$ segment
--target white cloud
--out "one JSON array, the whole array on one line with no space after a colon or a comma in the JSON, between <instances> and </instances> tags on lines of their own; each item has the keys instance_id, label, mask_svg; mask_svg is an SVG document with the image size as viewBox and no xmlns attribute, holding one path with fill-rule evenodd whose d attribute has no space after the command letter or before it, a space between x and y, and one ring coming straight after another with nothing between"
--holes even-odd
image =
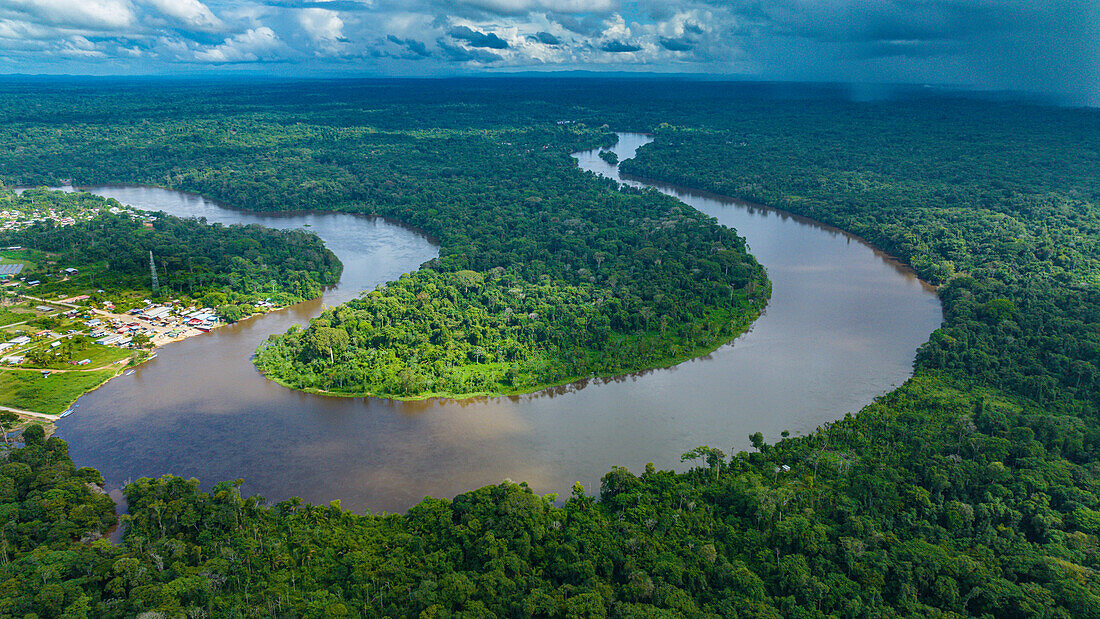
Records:
<instances>
[{"instance_id":1,"label":"white cloud","mask_svg":"<svg viewBox=\"0 0 1100 619\"><path fill-rule=\"evenodd\" d=\"M191 50L186 43L177 37L159 37L156 41L153 50L156 55L169 60L178 61L190 61L192 58Z\"/></svg>"},{"instance_id":2,"label":"white cloud","mask_svg":"<svg viewBox=\"0 0 1100 619\"><path fill-rule=\"evenodd\" d=\"M135 15L130 0L0 0L0 7L29 16L47 24L78 28L122 28L131 26L135 21Z\"/></svg>"},{"instance_id":3,"label":"white cloud","mask_svg":"<svg viewBox=\"0 0 1100 619\"><path fill-rule=\"evenodd\" d=\"M713 23L715 19L713 15L695 10L678 12L669 18L656 24L656 31L663 37L681 37L687 34L701 34L706 31L710 30L709 24Z\"/></svg>"},{"instance_id":4,"label":"white cloud","mask_svg":"<svg viewBox=\"0 0 1100 619\"><path fill-rule=\"evenodd\" d=\"M461 3L500 13L510 13L514 14L540 10L558 13L602 13L611 11L617 3L613 0L461 0Z\"/></svg>"},{"instance_id":5,"label":"white cloud","mask_svg":"<svg viewBox=\"0 0 1100 619\"><path fill-rule=\"evenodd\" d=\"M63 42L57 53L61 55L76 58L92 58L103 57L106 55L101 51L97 50L95 44L86 38L78 35L74 36Z\"/></svg>"},{"instance_id":6,"label":"white cloud","mask_svg":"<svg viewBox=\"0 0 1100 619\"><path fill-rule=\"evenodd\" d=\"M606 27L602 34L603 37L610 39L629 39L632 35L631 30L621 15L615 14L606 21Z\"/></svg>"},{"instance_id":7,"label":"white cloud","mask_svg":"<svg viewBox=\"0 0 1100 619\"><path fill-rule=\"evenodd\" d=\"M271 28L265 26L254 29L250 29L243 33L227 39L220 45L195 51L194 55L197 60L210 63L224 63L253 62L274 57L275 53L284 47L283 43Z\"/></svg>"},{"instance_id":8,"label":"white cloud","mask_svg":"<svg viewBox=\"0 0 1100 619\"><path fill-rule=\"evenodd\" d=\"M334 54L339 52L343 46L344 37L343 33L344 23L337 12L321 8L309 8L298 11L298 21L309 37L325 51Z\"/></svg>"},{"instance_id":9,"label":"white cloud","mask_svg":"<svg viewBox=\"0 0 1100 619\"><path fill-rule=\"evenodd\" d=\"M165 16L172 18L192 30L212 32L225 30L225 25L207 6L198 0L143 0Z\"/></svg>"},{"instance_id":10,"label":"white cloud","mask_svg":"<svg viewBox=\"0 0 1100 619\"><path fill-rule=\"evenodd\" d=\"M8 19L0 19L0 39L7 39L27 41L56 37L56 30L52 28L42 26L24 21Z\"/></svg>"}]
</instances>

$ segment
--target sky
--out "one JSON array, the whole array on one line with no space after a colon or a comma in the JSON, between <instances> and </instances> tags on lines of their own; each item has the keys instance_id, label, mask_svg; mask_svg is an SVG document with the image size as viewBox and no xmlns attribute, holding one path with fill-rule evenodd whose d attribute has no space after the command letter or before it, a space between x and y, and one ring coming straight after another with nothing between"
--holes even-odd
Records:
<instances>
[{"instance_id":1,"label":"sky","mask_svg":"<svg viewBox=\"0 0 1100 619\"><path fill-rule=\"evenodd\" d=\"M250 74L282 76L440 76L537 71L686 73L727 78L877 84L929 84L981 89L1025 91L1058 96L1081 104L1100 105L1100 0L265 0L0 0L0 73L107 75L187 75Z\"/></svg>"}]
</instances>

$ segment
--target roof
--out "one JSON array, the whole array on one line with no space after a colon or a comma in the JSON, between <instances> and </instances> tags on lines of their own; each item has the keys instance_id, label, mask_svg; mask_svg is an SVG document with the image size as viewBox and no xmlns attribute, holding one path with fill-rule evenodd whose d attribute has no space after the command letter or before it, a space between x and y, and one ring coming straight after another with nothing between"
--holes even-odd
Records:
<instances>
[{"instance_id":1,"label":"roof","mask_svg":"<svg viewBox=\"0 0 1100 619\"><path fill-rule=\"evenodd\" d=\"M12 275L20 273L24 269L24 264L19 263L17 264L0 264L0 275Z\"/></svg>"}]
</instances>

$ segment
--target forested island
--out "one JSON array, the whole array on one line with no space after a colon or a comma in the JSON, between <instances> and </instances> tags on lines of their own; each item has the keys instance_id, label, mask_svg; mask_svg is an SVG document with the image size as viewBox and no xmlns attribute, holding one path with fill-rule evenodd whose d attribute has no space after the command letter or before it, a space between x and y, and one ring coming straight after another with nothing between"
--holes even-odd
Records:
<instances>
[{"instance_id":1,"label":"forested island","mask_svg":"<svg viewBox=\"0 0 1100 619\"><path fill-rule=\"evenodd\" d=\"M256 364L267 376L291 386L339 394L411 397L522 393L589 376L606 376L668 365L711 351L746 329L765 304L770 290L763 270L746 251L744 238L669 197L611 186L576 173L558 157L511 157L481 139L457 135L443 152L459 166L441 175L427 163L404 154L400 161L419 170L416 195L396 208L382 201L368 206L432 232L441 240L442 258L347 305L326 311L303 330L272 338L256 355ZM490 185L477 169L487 167L494 179ZM382 157L381 165L397 165Z\"/></svg>"},{"instance_id":2,"label":"forested island","mask_svg":"<svg viewBox=\"0 0 1100 619\"><path fill-rule=\"evenodd\" d=\"M751 437L752 452L684 446L690 472L612 469L598 490L575 487L570 497L540 497L522 483L505 482L443 499L428 498L404 514L356 515L339 508L242 496L239 479L201 491L197 481L168 476L127 485L128 533L118 547L98 538L114 520L94 471L74 468L63 441L31 432L0 468L0 516L3 520L0 614L47 616L128 616L150 611L172 615L653 617L694 616L1100 616L1100 499L1098 493L1100 320L1096 287L1099 118L1097 112L939 95L857 104L836 91L728 84L543 82L518 80L495 83L351 83L310 91L299 84L190 88L137 97L124 90L23 91L0 104L0 176L10 182L50 182L54 173L85 182L145 182L190 188L251 208L334 208L394 216L439 236L443 257L348 308L335 309L309 329L346 327L401 314L368 310L391 295L414 306L429 284L517 313L533 287L505 297L526 271L492 271L511 236L507 213L538 214L526 199L537 196L561 213L588 212L580 226L550 226L545 248L556 271L532 271L547 287L586 289L580 268L601 279L567 243L602 217L601 202L669 218L667 248L691 275L693 251L673 234L711 228L658 196L621 191L574 171L566 152L608 140L600 125L655 132L656 140L623 165L626 171L753 199L843 227L902 257L941 290L946 322L917 354L915 378L863 409L805 436ZM274 347L313 346L313 368L333 366L338 351L293 333ZM463 178L490 194L445 213L460 220L431 224L462 195ZM495 169L545 181L532 197L518 192ZM505 164L514 159L539 172L530 176ZM423 182L407 168L401 163L422 161ZM644 260L618 266L649 274ZM220 102L216 113L200 104L210 97ZM653 232L634 223L629 233Z\"/></svg>"}]
</instances>

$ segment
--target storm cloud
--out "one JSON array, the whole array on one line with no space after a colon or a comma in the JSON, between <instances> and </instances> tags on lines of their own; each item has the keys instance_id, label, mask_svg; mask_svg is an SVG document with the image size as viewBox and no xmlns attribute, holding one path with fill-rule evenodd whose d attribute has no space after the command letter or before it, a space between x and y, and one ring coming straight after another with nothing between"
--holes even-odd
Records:
<instances>
[{"instance_id":1,"label":"storm cloud","mask_svg":"<svg viewBox=\"0 0 1100 619\"><path fill-rule=\"evenodd\" d=\"M548 32L538 32L533 35L533 39L543 44L555 46L561 44L562 40L556 36Z\"/></svg>"},{"instance_id":2,"label":"storm cloud","mask_svg":"<svg viewBox=\"0 0 1100 619\"><path fill-rule=\"evenodd\" d=\"M1052 93L1082 102L1100 104L1100 3L1089 0L799 0L772 2L743 0L0 0L0 66L13 73L134 74L232 70L289 75L448 75L481 71L518 71L534 69L682 72L755 79L891 83L928 83Z\"/></svg>"},{"instance_id":3,"label":"storm cloud","mask_svg":"<svg viewBox=\"0 0 1100 619\"><path fill-rule=\"evenodd\" d=\"M508 43L493 33L485 33L477 31L465 26L456 26L447 33L453 38L465 41L468 46L477 48L506 49L509 47Z\"/></svg>"},{"instance_id":4,"label":"storm cloud","mask_svg":"<svg viewBox=\"0 0 1100 619\"><path fill-rule=\"evenodd\" d=\"M695 45L690 41L683 38L674 38L670 39L662 38L660 41L661 46L672 51L687 51L692 49Z\"/></svg>"},{"instance_id":5,"label":"storm cloud","mask_svg":"<svg viewBox=\"0 0 1100 619\"><path fill-rule=\"evenodd\" d=\"M604 43L600 48L603 51L613 53L621 53L636 52L641 50L641 47L637 45L616 40L615 40Z\"/></svg>"}]
</instances>

